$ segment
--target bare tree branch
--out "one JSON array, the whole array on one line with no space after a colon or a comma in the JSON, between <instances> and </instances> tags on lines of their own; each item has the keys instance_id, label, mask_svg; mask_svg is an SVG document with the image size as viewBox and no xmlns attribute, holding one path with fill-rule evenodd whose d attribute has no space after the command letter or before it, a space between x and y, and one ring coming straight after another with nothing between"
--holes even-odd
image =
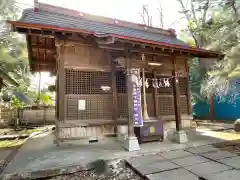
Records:
<instances>
[{"instance_id":1,"label":"bare tree branch","mask_svg":"<svg viewBox=\"0 0 240 180\"><path fill-rule=\"evenodd\" d=\"M210 0L207 0L204 6L203 18L202 19L203 22L201 23L206 23L207 10L208 12Z\"/></svg>"},{"instance_id":2,"label":"bare tree branch","mask_svg":"<svg viewBox=\"0 0 240 180\"><path fill-rule=\"evenodd\" d=\"M160 27L161 28L165 27L164 26L163 19L163 8L160 0L159 1L159 8L157 8L157 9L159 13Z\"/></svg>"},{"instance_id":3,"label":"bare tree branch","mask_svg":"<svg viewBox=\"0 0 240 180\"><path fill-rule=\"evenodd\" d=\"M182 11L186 18L189 23L191 21L191 17L188 13L188 11L184 5L183 1L182 0L178 0L181 6L183 11ZM199 47L198 39L197 38L191 28L188 26L188 30L189 30L192 36L192 37L194 40L196 46Z\"/></svg>"},{"instance_id":4,"label":"bare tree branch","mask_svg":"<svg viewBox=\"0 0 240 180\"><path fill-rule=\"evenodd\" d=\"M139 13L141 17L144 24L148 26L152 26L152 18L149 14L149 13L148 9L146 5L143 5L142 7L142 11L143 12Z\"/></svg>"},{"instance_id":5,"label":"bare tree branch","mask_svg":"<svg viewBox=\"0 0 240 180\"><path fill-rule=\"evenodd\" d=\"M191 9L193 17L192 17L196 24L198 24L198 20L196 16L196 12L194 7L193 0L191 0Z\"/></svg>"}]
</instances>

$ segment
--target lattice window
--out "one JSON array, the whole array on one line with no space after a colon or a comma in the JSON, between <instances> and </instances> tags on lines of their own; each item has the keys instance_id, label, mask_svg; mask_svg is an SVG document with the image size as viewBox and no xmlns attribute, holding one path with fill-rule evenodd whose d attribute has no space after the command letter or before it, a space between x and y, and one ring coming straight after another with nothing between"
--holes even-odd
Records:
<instances>
[{"instance_id":1,"label":"lattice window","mask_svg":"<svg viewBox=\"0 0 240 180\"><path fill-rule=\"evenodd\" d=\"M183 95L187 95L188 82L187 78L179 78L179 82L180 94Z\"/></svg>"},{"instance_id":2,"label":"lattice window","mask_svg":"<svg viewBox=\"0 0 240 180\"><path fill-rule=\"evenodd\" d=\"M111 93L111 72L89 72L66 69L66 85L65 94L106 94Z\"/></svg>"},{"instance_id":3,"label":"lattice window","mask_svg":"<svg viewBox=\"0 0 240 180\"><path fill-rule=\"evenodd\" d=\"M111 120L112 118L112 95L108 94L100 94L98 95L67 95L67 99L66 114L65 114L68 120L89 120L87 119L100 120L102 119L107 120ZM78 110L78 100L85 100L86 103L85 110Z\"/></svg>"},{"instance_id":4,"label":"lattice window","mask_svg":"<svg viewBox=\"0 0 240 180\"><path fill-rule=\"evenodd\" d=\"M127 83L126 79L126 75L125 72L121 71L117 71L116 74L116 83L117 93L126 93L127 89L126 88L126 81Z\"/></svg>"},{"instance_id":5,"label":"lattice window","mask_svg":"<svg viewBox=\"0 0 240 180\"><path fill-rule=\"evenodd\" d=\"M187 96L181 96L180 99L180 108L181 114L188 114L188 105Z\"/></svg>"},{"instance_id":6,"label":"lattice window","mask_svg":"<svg viewBox=\"0 0 240 180\"><path fill-rule=\"evenodd\" d=\"M118 111L118 117L121 118L127 118L128 116L128 109L127 98L127 94L119 94L117 95Z\"/></svg>"},{"instance_id":7,"label":"lattice window","mask_svg":"<svg viewBox=\"0 0 240 180\"><path fill-rule=\"evenodd\" d=\"M167 97L169 96L163 97L159 96L158 99L158 115L162 116L163 115L174 115L174 108L173 97L171 96Z\"/></svg>"}]
</instances>

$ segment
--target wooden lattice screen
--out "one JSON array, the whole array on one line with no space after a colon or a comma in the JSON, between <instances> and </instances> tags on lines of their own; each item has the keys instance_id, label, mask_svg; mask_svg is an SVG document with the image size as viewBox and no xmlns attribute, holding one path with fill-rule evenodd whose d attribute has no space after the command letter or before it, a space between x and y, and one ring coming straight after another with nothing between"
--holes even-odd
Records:
<instances>
[{"instance_id":1,"label":"wooden lattice screen","mask_svg":"<svg viewBox=\"0 0 240 180\"><path fill-rule=\"evenodd\" d=\"M112 91L111 85L112 86L111 72L102 72L100 71L90 72L68 69L66 69L66 86L65 90L66 102L65 111L66 109L65 117L69 120L86 120L90 119L101 120L112 120L112 111L111 110L113 102ZM167 88L158 88L157 93L158 110L157 115L174 115L173 95L172 84L172 79L170 79L171 86ZM117 106L118 104L118 118L127 118L127 105L126 82L126 76L124 72L116 72ZM180 90L180 109L182 114L188 114L187 91L187 78L179 78ZM150 117L155 117L154 98L154 89L150 80L149 82L149 88L146 89L147 96L148 112ZM78 110L78 100L86 100L86 105L85 110ZM146 74L146 78L152 78L152 74ZM157 78L163 78L162 76Z\"/></svg>"},{"instance_id":2,"label":"wooden lattice screen","mask_svg":"<svg viewBox=\"0 0 240 180\"><path fill-rule=\"evenodd\" d=\"M170 87L166 87L158 88L157 91L157 95L158 109L157 116L172 115L174 115L174 110L173 93L172 80L170 77ZM126 84L126 77L124 72L117 72L116 75L117 96L118 108L118 117L122 118L126 118L127 116L127 105ZM187 78L179 78L180 94L180 109L182 114L188 114L187 88L188 86ZM152 85L152 80L148 80L149 86L146 90L147 95L146 99L147 99L148 114L150 117L154 117L155 115L154 98L153 93L154 95L154 89ZM151 73L146 73L145 77L151 79L154 77ZM160 77L160 76L156 78L167 78L165 77Z\"/></svg>"},{"instance_id":3,"label":"wooden lattice screen","mask_svg":"<svg viewBox=\"0 0 240 180\"><path fill-rule=\"evenodd\" d=\"M159 88L157 92L158 92L157 98L158 102L158 115L174 115L174 109L173 92L172 79L168 79L170 80L170 87ZM180 108L181 114L188 114L188 105L187 96L188 90L187 92L188 83L187 78L179 78L180 99ZM160 78L167 78L165 77L157 77Z\"/></svg>"},{"instance_id":4,"label":"wooden lattice screen","mask_svg":"<svg viewBox=\"0 0 240 180\"><path fill-rule=\"evenodd\" d=\"M119 70L116 74L116 79L117 93L118 111L118 117L121 118L126 118L127 116L127 106L126 81L126 75L124 72L120 71ZM149 82L149 86L146 90L147 97L146 98L148 106L148 114L150 117L154 117L155 115L154 103L153 95L154 89L152 85L152 81L150 79ZM153 78L153 74L151 73L146 73L145 77L151 79ZM142 76L142 74L139 75Z\"/></svg>"},{"instance_id":5,"label":"wooden lattice screen","mask_svg":"<svg viewBox=\"0 0 240 180\"><path fill-rule=\"evenodd\" d=\"M112 120L112 110L111 110L113 102L112 93L112 87L111 72L104 72L98 71L90 72L68 69L66 69L66 86L65 90L66 102L66 111L65 115L67 120L90 120L88 119L97 120ZM85 100L85 110L78 110L78 104L79 100Z\"/></svg>"},{"instance_id":6,"label":"wooden lattice screen","mask_svg":"<svg viewBox=\"0 0 240 180\"><path fill-rule=\"evenodd\" d=\"M126 118L128 116L127 101L127 96L126 92L127 94L126 83L126 76L124 72L122 71L117 71L116 74L116 81L117 97L118 114L119 119L120 118Z\"/></svg>"}]
</instances>

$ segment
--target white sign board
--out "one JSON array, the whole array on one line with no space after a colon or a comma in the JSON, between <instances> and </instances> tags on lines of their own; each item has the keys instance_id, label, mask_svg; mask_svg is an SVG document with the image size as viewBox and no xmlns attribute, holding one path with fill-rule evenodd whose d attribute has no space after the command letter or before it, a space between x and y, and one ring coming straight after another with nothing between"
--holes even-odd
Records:
<instances>
[{"instance_id":1,"label":"white sign board","mask_svg":"<svg viewBox=\"0 0 240 180\"><path fill-rule=\"evenodd\" d=\"M84 100L78 100L78 110L85 110L86 108L86 101Z\"/></svg>"}]
</instances>

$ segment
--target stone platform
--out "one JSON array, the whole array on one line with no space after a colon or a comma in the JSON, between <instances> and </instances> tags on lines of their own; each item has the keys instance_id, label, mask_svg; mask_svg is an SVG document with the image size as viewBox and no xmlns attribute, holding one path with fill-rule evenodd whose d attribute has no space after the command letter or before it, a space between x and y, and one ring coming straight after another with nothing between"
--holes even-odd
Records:
<instances>
[{"instance_id":1,"label":"stone platform","mask_svg":"<svg viewBox=\"0 0 240 180\"><path fill-rule=\"evenodd\" d=\"M210 145L204 145L206 146L195 147L191 147L180 150L168 151L152 155L148 155L134 158L127 160L127 163L134 169L147 179L152 180L166 179L171 180L196 180L200 179L209 180L239 180L240 174L240 158L237 154L226 151L222 151Z\"/></svg>"}]
</instances>

